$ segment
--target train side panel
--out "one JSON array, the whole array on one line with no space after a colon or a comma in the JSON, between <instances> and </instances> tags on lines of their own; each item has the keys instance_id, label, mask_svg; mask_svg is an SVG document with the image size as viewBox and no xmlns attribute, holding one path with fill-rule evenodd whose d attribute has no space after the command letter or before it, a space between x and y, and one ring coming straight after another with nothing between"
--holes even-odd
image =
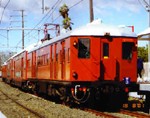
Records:
<instances>
[{"instance_id":1,"label":"train side panel","mask_svg":"<svg viewBox=\"0 0 150 118\"><path fill-rule=\"evenodd\" d=\"M101 42L100 41L93 37L72 37L71 40L71 52L70 57L71 67L70 71L71 69L70 75L71 73L71 81L97 81L100 76L100 55L99 53L100 49L100 45L97 45Z\"/></svg>"},{"instance_id":2,"label":"train side panel","mask_svg":"<svg viewBox=\"0 0 150 118\"><path fill-rule=\"evenodd\" d=\"M36 78L41 79L50 79L50 73L49 69L50 71L49 58L49 52L50 54L49 46L44 46L46 47L43 47L37 50L36 58L37 60L37 65L36 74L37 72ZM34 58L33 56L32 60ZM34 64L34 61L33 62Z\"/></svg>"},{"instance_id":3,"label":"train side panel","mask_svg":"<svg viewBox=\"0 0 150 118\"><path fill-rule=\"evenodd\" d=\"M12 84L14 84L21 87L23 82L27 80L27 51L25 51L17 55L13 58L14 64L14 77L12 81Z\"/></svg>"},{"instance_id":4,"label":"train side panel","mask_svg":"<svg viewBox=\"0 0 150 118\"><path fill-rule=\"evenodd\" d=\"M28 78L32 78L32 52L30 53L28 53L27 66L27 76Z\"/></svg>"},{"instance_id":5,"label":"train side panel","mask_svg":"<svg viewBox=\"0 0 150 118\"><path fill-rule=\"evenodd\" d=\"M70 58L71 53L70 55L71 51L71 43L70 45L71 41L70 43L70 38L67 38L65 41L65 45L64 46L65 52L63 53L65 57L64 59L66 59L61 62L65 63L62 67L62 69L66 70L64 72L65 76L64 80L66 81L70 81L71 77L70 71L71 72L70 66L71 62L70 60L71 56Z\"/></svg>"},{"instance_id":6,"label":"train side panel","mask_svg":"<svg viewBox=\"0 0 150 118\"><path fill-rule=\"evenodd\" d=\"M12 66L13 68L13 59L9 59L7 62L7 80L6 80L9 84L12 79L13 77L13 71L12 73L13 69Z\"/></svg>"},{"instance_id":7,"label":"train side panel","mask_svg":"<svg viewBox=\"0 0 150 118\"><path fill-rule=\"evenodd\" d=\"M7 78L7 64L3 64L5 65L2 65L2 70L1 68L2 72L2 78L4 82Z\"/></svg>"},{"instance_id":8,"label":"train side panel","mask_svg":"<svg viewBox=\"0 0 150 118\"><path fill-rule=\"evenodd\" d=\"M70 81L70 38L67 38L63 40L43 47L36 50L32 52L28 53L28 78L33 79L43 80L64 81ZM33 74L34 73L37 75L33 76ZM32 65L35 64L37 65ZM31 64L31 68L30 66ZM34 53L36 54L33 54ZM33 72L34 71L36 72Z\"/></svg>"}]
</instances>

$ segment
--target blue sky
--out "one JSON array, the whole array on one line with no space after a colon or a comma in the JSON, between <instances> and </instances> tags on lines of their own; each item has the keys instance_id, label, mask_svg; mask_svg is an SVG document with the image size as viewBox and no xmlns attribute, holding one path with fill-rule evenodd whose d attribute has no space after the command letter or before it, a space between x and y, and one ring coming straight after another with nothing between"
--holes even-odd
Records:
<instances>
[{"instance_id":1,"label":"blue sky","mask_svg":"<svg viewBox=\"0 0 150 118\"><path fill-rule=\"evenodd\" d=\"M15 10L24 10L25 20L25 28L44 28L43 25L45 23L52 23L50 22L62 24L62 17L59 17L59 8L65 3L67 4L70 9L69 12L69 16L70 16L73 23L74 23L73 28L74 29L89 23L89 0L44 0L44 7L49 7L49 9L44 11L44 15L42 12L42 0L0 0L0 20L1 18L0 28L6 28L10 27L15 28L21 27L21 12ZM149 23L148 18L148 13L145 9L145 8L144 4L141 4L143 0L93 0L94 14L94 19L101 19L104 23L114 25L124 25L128 26L133 25L137 34L141 32L148 27ZM8 35L9 37L9 48L7 48L7 31L0 30L0 50L10 50L19 51L21 46L22 46L21 39L22 36L21 31L17 30L13 30L9 31ZM38 41L38 31L32 31L26 30L25 33L25 47L33 43ZM141 41L137 43L140 46L144 46L148 43L147 42ZM43 31L41 31L39 37L40 39L43 38ZM20 21L18 22L13 22L15 21ZM12 16L14 17L9 17Z\"/></svg>"}]
</instances>

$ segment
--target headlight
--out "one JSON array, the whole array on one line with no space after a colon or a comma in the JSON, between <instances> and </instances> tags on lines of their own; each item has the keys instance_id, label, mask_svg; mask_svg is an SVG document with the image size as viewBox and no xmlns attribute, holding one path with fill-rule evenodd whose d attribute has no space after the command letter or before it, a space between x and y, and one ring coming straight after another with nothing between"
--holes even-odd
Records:
<instances>
[{"instance_id":1,"label":"headlight","mask_svg":"<svg viewBox=\"0 0 150 118\"><path fill-rule=\"evenodd\" d=\"M130 84L130 77L124 77L124 79L123 80L125 84Z\"/></svg>"}]
</instances>

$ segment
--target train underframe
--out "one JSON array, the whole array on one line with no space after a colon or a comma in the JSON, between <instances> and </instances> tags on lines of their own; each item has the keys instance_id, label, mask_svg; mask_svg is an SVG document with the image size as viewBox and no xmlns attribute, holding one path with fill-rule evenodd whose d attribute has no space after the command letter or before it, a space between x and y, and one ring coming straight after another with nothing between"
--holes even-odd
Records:
<instances>
[{"instance_id":1,"label":"train underframe","mask_svg":"<svg viewBox=\"0 0 150 118\"><path fill-rule=\"evenodd\" d=\"M25 91L29 91L35 94L40 95L46 95L52 98L57 99L60 103L60 101L66 104L72 105L73 104L84 105L104 110L117 110L121 108L123 104L123 103L127 102L128 98L128 93L133 91L137 92L139 88L138 84L134 83L130 83L129 85L124 84L124 82L107 81L87 82L67 82L51 81L45 80L29 79L26 81L19 83L12 80L9 81L9 83L5 77L4 81L13 85L21 87L21 89Z\"/></svg>"},{"instance_id":2,"label":"train underframe","mask_svg":"<svg viewBox=\"0 0 150 118\"><path fill-rule=\"evenodd\" d=\"M128 93L135 84L127 85L127 86L122 82L107 81L87 82L65 82L51 81L44 80L42 81L34 79L36 80L34 80L32 79L22 83L22 89L31 91L32 92L36 94L42 94L47 95L54 98L54 99L58 99L64 103L67 104L72 104L74 103L79 105L84 105L92 107L98 106L98 108L106 110L109 109L118 109L122 107L122 104L128 100Z\"/></svg>"}]
</instances>

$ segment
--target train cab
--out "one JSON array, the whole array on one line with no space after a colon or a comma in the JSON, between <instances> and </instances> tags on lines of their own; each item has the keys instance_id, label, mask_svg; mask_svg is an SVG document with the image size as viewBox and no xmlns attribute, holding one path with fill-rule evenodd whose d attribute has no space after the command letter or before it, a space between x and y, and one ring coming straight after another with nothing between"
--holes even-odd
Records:
<instances>
[{"instance_id":1,"label":"train cab","mask_svg":"<svg viewBox=\"0 0 150 118\"><path fill-rule=\"evenodd\" d=\"M70 59L71 81L72 81L77 84L74 88L72 92L75 95L75 92L82 87L83 88L90 86L90 88L95 88L96 93L92 91L92 93L95 93L94 97L102 100L100 101L106 101L104 102L105 104L107 100L107 105L113 105L108 102L112 97L111 96L117 98L116 101L112 101L115 103L118 101L120 101L125 98L125 100L127 99L127 95L132 84L136 84L136 80L137 72L136 68L137 66L137 37L135 33L130 31L132 30L127 27L115 27L110 25L106 25L102 23L96 21L96 22L91 23L72 32L70 40L71 40L70 46L71 50ZM88 88L87 90L86 88L87 92L88 94ZM79 96L75 96L76 98ZM80 84L77 83L80 82Z\"/></svg>"},{"instance_id":2,"label":"train cab","mask_svg":"<svg viewBox=\"0 0 150 118\"><path fill-rule=\"evenodd\" d=\"M132 82L136 82L136 70L137 48L137 39L135 33L129 31L130 29L119 27L107 26L103 24L99 23L93 24L95 23L87 25L87 26L75 31L71 34L71 50L72 52L70 58L71 56L71 64L72 76L72 80L81 81L93 81L102 80L121 81L125 78L129 78Z\"/></svg>"}]
</instances>

